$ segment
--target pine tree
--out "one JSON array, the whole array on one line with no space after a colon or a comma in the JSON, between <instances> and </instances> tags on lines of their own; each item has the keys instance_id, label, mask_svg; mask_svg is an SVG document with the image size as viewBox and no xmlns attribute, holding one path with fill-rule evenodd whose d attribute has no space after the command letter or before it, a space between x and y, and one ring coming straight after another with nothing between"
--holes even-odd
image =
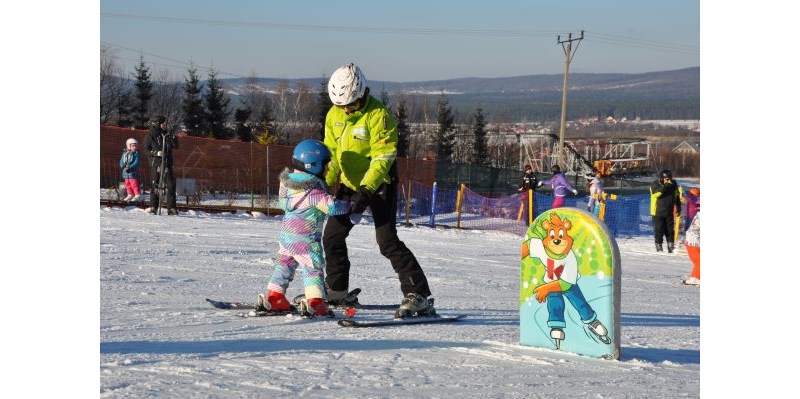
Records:
<instances>
[{"instance_id":1,"label":"pine tree","mask_svg":"<svg viewBox=\"0 0 800 399\"><path fill-rule=\"evenodd\" d=\"M329 94L327 88L327 80L324 80L321 84L320 92L319 92L317 104L317 120L320 124L321 127L319 131L319 140L322 141L324 140L325 130L325 123L328 112L333 105L330 99Z\"/></svg>"},{"instance_id":2,"label":"pine tree","mask_svg":"<svg viewBox=\"0 0 800 399\"><path fill-rule=\"evenodd\" d=\"M250 142L254 141L254 139L251 128L246 124L252 113L252 110L248 107L243 108L238 108L234 111L235 129L235 134L237 138L243 142Z\"/></svg>"},{"instance_id":3,"label":"pine tree","mask_svg":"<svg viewBox=\"0 0 800 399\"><path fill-rule=\"evenodd\" d=\"M490 166L490 161L488 152L487 139L486 122L483 113L483 108L479 106L474 114L473 135L474 138L471 156L471 162L479 165Z\"/></svg>"},{"instance_id":4,"label":"pine tree","mask_svg":"<svg viewBox=\"0 0 800 399\"><path fill-rule=\"evenodd\" d=\"M199 80L196 68L192 64L188 70L188 77L184 82L184 89L183 110L184 116L183 121L187 134L191 136L203 136L205 131L204 114L201 97L202 85Z\"/></svg>"},{"instance_id":5,"label":"pine tree","mask_svg":"<svg viewBox=\"0 0 800 399\"><path fill-rule=\"evenodd\" d=\"M267 93L259 86L258 79L254 76L247 78L247 88L243 96L239 98L242 106L250 110L250 116L246 123L250 128L255 141L261 132L266 131L269 124L272 119L272 103Z\"/></svg>"},{"instance_id":6,"label":"pine tree","mask_svg":"<svg viewBox=\"0 0 800 399\"><path fill-rule=\"evenodd\" d=\"M226 125L230 114L228 107L230 99L225 93L220 82L217 78L217 72L212 69L209 73L208 85L204 99L206 110L206 121L212 137L216 139L229 139L233 136Z\"/></svg>"},{"instance_id":7,"label":"pine tree","mask_svg":"<svg viewBox=\"0 0 800 399\"><path fill-rule=\"evenodd\" d=\"M390 99L389 95L384 85L382 88L380 95L381 100L380 100L382 104L386 107L389 107Z\"/></svg>"},{"instance_id":8,"label":"pine tree","mask_svg":"<svg viewBox=\"0 0 800 399\"><path fill-rule=\"evenodd\" d=\"M149 102L152 96L152 91L153 85L150 79L151 74L149 69L144 62L143 56L141 56L139 65L135 67L135 81L136 93L135 97L136 101L134 108L134 123L136 128L143 129L147 128L149 119L148 108Z\"/></svg>"},{"instance_id":9,"label":"pine tree","mask_svg":"<svg viewBox=\"0 0 800 399\"><path fill-rule=\"evenodd\" d=\"M265 128L261 133L256 135L256 141L260 144L267 145L276 144L278 141L278 137L271 134L267 128Z\"/></svg>"},{"instance_id":10,"label":"pine tree","mask_svg":"<svg viewBox=\"0 0 800 399\"><path fill-rule=\"evenodd\" d=\"M397 114L396 113L398 136L397 153L397 157L407 157L408 149L408 141L410 134L409 127L407 121L408 117L406 107L406 100L404 97L400 97L398 101Z\"/></svg>"},{"instance_id":11,"label":"pine tree","mask_svg":"<svg viewBox=\"0 0 800 399\"><path fill-rule=\"evenodd\" d=\"M120 127L132 127L134 122L131 118L131 111L132 95L128 90L119 94L116 103L116 117L117 115L116 125Z\"/></svg>"},{"instance_id":12,"label":"pine tree","mask_svg":"<svg viewBox=\"0 0 800 399\"><path fill-rule=\"evenodd\" d=\"M260 108L255 110L256 116L258 122L256 125L256 130L263 131L265 132L269 130L270 126L274 120L272 102L267 98L264 99L266 100L262 102Z\"/></svg>"},{"instance_id":13,"label":"pine tree","mask_svg":"<svg viewBox=\"0 0 800 399\"><path fill-rule=\"evenodd\" d=\"M448 100L444 93L442 93L437 103L437 121L439 125L436 141L437 161L451 162L452 160L454 141L454 116Z\"/></svg>"}]
</instances>

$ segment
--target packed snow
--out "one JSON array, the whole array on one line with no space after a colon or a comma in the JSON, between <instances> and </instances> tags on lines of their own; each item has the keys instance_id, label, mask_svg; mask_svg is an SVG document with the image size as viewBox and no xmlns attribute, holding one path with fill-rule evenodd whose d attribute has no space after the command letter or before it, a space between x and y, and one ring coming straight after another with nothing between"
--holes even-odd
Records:
<instances>
[{"instance_id":1,"label":"packed snow","mask_svg":"<svg viewBox=\"0 0 800 399\"><path fill-rule=\"evenodd\" d=\"M100 206L100 397L105 398L361 397L402 398L422 397L549 398L699 397L700 393L700 287L678 284L692 268L686 253L656 254L650 237L618 238L622 261L621 360L604 360L519 344L518 289L520 236L505 233L421 227L398 227L400 237L417 256L426 273L441 315L467 314L465 319L454 323L362 329L342 328L332 319L301 319L296 317L240 318L235 310L215 310L204 299L252 301L264 290L273 267L281 218L247 213L217 215L191 211L175 216L155 216L135 207L115 208ZM353 230L348 241L351 262L351 288L362 287L361 303L400 303L399 283L388 261L379 254L372 227L367 219ZM366 320L391 319L391 310L358 310L356 318ZM303 293L300 280L290 284L288 297Z\"/></svg>"}]
</instances>

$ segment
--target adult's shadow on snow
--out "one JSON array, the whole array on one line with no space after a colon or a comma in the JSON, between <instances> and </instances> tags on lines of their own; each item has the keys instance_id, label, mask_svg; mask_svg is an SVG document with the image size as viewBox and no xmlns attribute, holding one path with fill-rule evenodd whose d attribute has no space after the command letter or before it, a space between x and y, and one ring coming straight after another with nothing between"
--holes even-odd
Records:
<instances>
[{"instance_id":1,"label":"adult's shadow on snow","mask_svg":"<svg viewBox=\"0 0 800 399\"><path fill-rule=\"evenodd\" d=\"M630 348L623 345L621 349L620 361L629 361L634 359L656 363L669 362L679 364L700 364L700 351L691 349L674 349L652 348Z\"/></svg>"},{"instance_id":2,"label":"adult's shadow on snow","mask_svg":"<svg viewBox=\"0 0 800 399\"><path fill-rule=\"evenodd\" d=\"M624 347L624 341L621 350L621 361L636 359L658 363L666 361L681 364L700 364L700 351L693 349L678 349L646 348L636 347L638 348ZM682 315L639 313L622 313L620 322L622 327L700 327L700 317L695 315Z\"/></svg>"},{"instance_id":3,"label":"adult's shadow on snow","mask_svg":"<svg viewBox=\"0 0 800 399\"><path fill-rule=\"evenodd\" d=\"M131 354L136 353L159 354L204 354L250 352L263 353L304 350L309 351L362 351L408 349L444 348L449 347L480 347L481 343L459 342L424 341L392 340L308 340L266 339L249 339L245 340L180 341L128 341L100 343L100 354Z\"/></svg>"},{"instance_id":4,"label":"adult's shadow on snow","mask_svg":"<svg viewBox=\"0 0 800 399\"><path fill-rule=\"evenodd\" d=\"M680 315L662 314L640 313L622 313L620 321L622 326L662 327L700 327L700 317L696 315Z\"/></svg>"}]
</instances>

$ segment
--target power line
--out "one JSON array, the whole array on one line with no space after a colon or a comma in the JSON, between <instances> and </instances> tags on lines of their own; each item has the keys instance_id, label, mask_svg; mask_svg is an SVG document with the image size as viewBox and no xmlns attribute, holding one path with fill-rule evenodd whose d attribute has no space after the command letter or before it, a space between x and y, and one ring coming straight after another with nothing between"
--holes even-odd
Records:
<instances>
[{"instance_id":1,"label":"power line","mask_svg":"<svg viewBox=\"0 0 800 399\"><path fill-rule=\"evenodd\" d=\"M553 31L537 31L510 29L459 29L422 27L412 28L402 28L367 26L347 26L325 25L275 23L267 22L255 22L188 18L142 15L122 13L104 12L101 17L169 23L178 23L202 25L270 29L364 33L403 34L412 35L465 36L527 37L549 37L559 32ZM635 47L666 51L679 52L699 53L699 47L690 45L628 37L600 32L586 31L592 34L592 41L609 44Z\"/></svg>"},{"instance_id":2,"label":"power line","mask_svg":"<svg viewBox=\"0 0 800 399\"><path fill-rule=\"evenodd\" d=\"M632 43L647 46L680 49L691 51L699 51L699 47L694 45L689 45L658 41L637 38L633 38L622 36L598 32L591 32L593 36L597 36L608 41L616 41L624 43Z\"/></svg>"},{"instance_id":3,"label":"power line","mask_svg":"<svg viewBox=\"0 0 800 399\"><path fill-rule=\"evenodd\" d=\"M598 34L599 37L590 36L585 39L591 42L646 49L652 50L686 54L699 54L700 49L696 46L685 45L631 38L623 38L619 36L604 34Z\"/></svg>"},{"instance_id":4,"label":"power line","mask_svg":"<svg viewBox=\"0 0 800 399\"><path fill-rule=\"evenodd\" d=\"M107 12L101 13L102 17L169 23L177 23L270 29L341 32L362 32L392 34L429 35L476 36L522 37L550 36L558 32L513 30L503 29L456 29L434 28L392 28L382 27L291 24L260 22L233 21L153 16ZM684 54L699 54L699 47L697 46L634 38L599 32L594 32L586 39L590 42L616 46L631 47L650 50ZM180 68L187 69L192 66L202 70L209 71L213 70L221 75L242 78L248 78L242 75L218 70L212 67L200 67L191 62L190 63L107 42L101 40L102 44L112 47L126 50L181 64L180 66L165 64L156 64L173 68Z\"/></svg>"},{"instance_id":5,"label":"power line","mask_svg":"<svg viewBox=\"0 0 800 399\"><path fill-rule=\"evenodd\" d=\"M518 36L522 37L533 36L548 36L556 32L495 29L457 29L435 28L400 28L369 26L345 26L325 25L291 24L263 22L253 22L188 18L168 17L105 12L101 13L101 17L117 18L158 22L196 24L203 25L241 27L271 29L314 31L347 32L362 33L362 32L392 34L433 35L474 36Z\"/></svg>"},{"instance_id":6,"label":"power line","mask_svg":"<svg viewBox=\"0 0 800 399\"><path fill-rule=\"evenodd\" d=\"M203 70L207 72L215 71L220 75L237 77L240 78L247 78L247 76L221 71L215 68L199 66L192 62L188 63L170 58L139 50L134 49L104 41L100 42L109 47L122 49L143 54L149 55L153 57L181 64L182 65L175 65L152 62L149 62L150 64L164 66L174 68L188 69L194 67L199 70ZM138 62L141 61L123 57L115 56L114 57L122 60Z\"/></svg>"}]
</instances>

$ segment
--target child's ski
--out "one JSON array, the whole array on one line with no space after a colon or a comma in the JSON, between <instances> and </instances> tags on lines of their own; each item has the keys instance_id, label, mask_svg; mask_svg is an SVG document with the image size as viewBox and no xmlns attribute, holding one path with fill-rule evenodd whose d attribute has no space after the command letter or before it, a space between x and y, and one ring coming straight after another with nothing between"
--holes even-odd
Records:
<instances>
[{"instance_id":1,"label":"child's ski","mask_svg":"<svg viewBox=\"0 0 800 399\"><path fill-rule=\"evenodd\" d=\"M249 309L256 309L257 305L253 303L235 302L219 301L206 298L206 301L210 303L214 308L221 309L244 309L242 310Z\"/></svg>"},{"instance_id":2,"label":"child's ski","mask_svg":"<svg viewBox=\"0 0 800 399\"><path fill-rule=\"evenodd\" d=\"M362 291L359 287L349 291L346 297L345 304L340 304L328 303L329 308L352 308L368 310L394 310L398 308L400 304L360 304L357 297ZM292 302L297 306L306 295L302 294L295 297Z\"/></svg>"},{"instance_id":3,"label":"child's ski","mask_svg":"<svg viewBox=\"0 0 800 399\"><path fill-rule=\"evenodd\" d=\"M427 317L423 316L401 319L397 319L374 321L358 321L351 319L343 319L338 321L338 324L343 327L353 327L358 328L375 327L398 326L416 324L427 324L436 323L455 322L467 316L461 313L461 315L451 316L443 316Z\"/></svg>"},{"instance_id":4,"label":"child's ski","mask_svg":"<svg viewBox=\"0 0 800 399\"><path fill-rule=\"evenodd\" d=\"M291 315L302 315L296 308L292 307L292 309L287 311L273 311L269 310L265 311L250 310L249 312L241 312L236 314L236 316L245 318L258 317L282 316Z\"/></svg>"}]
</instances>

